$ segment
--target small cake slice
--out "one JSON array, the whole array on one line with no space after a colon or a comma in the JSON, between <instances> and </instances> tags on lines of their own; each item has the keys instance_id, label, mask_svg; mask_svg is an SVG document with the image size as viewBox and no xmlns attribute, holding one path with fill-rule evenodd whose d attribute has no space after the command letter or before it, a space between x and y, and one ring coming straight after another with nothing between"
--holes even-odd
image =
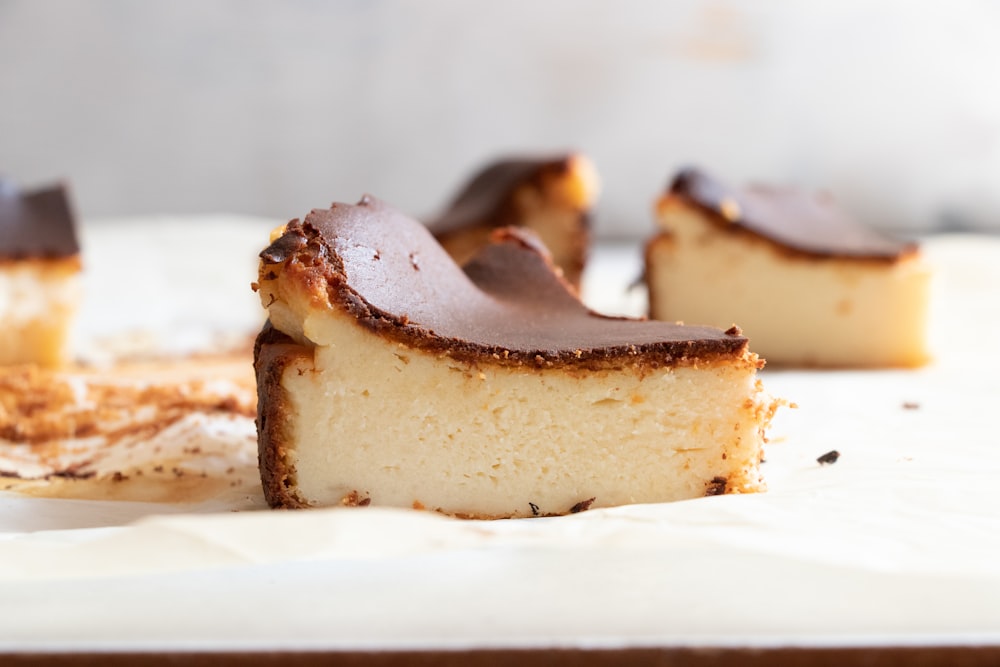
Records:
<instances>
[{"instance_id":1,"label":"small cake slice","mask_svg":"<svg viewBox=\"0 0 1000 667\"><path fill-rule=\"evenodd\" d=\"M0 181L0 321L0 364L35 363L51 366L65 363L69 354L69 335L80 296L80 251L73 217L65 190L62 186L22 193L11 183Z\"/></svg>"},{"instance_id":2,"label":"small cake slice","mask_svg":"<svg viewBox=\"0 0 1000 667\"><path fill-rule=\"evenodd\" d=\"M589 212L596 199L599 187L596 171L590 161L584 155L572 154L548 159L514 159L497 161L478 172L463 188L444 212L436 218L427 221L429 228L458 264L463 264L487 243L492 230L503 226L517 226L531 229L539 236L567 280L578 289L586 260L589 241Z\"/></svg>"},{"instance_id":3,"label":"small cake slice","mask_svg":"<svg viewBox=\"0 0 1000 667\"><path fill-rule=\"evenodd\" d=\"M647 244L645 275L649 290L650 316L656 319L722 326L737 323L752 342L753 348L772 364L832 367L913 367L927 362L925 335L930 272L916 244L893 241L863 226L834 205L831 196L770 187L731 188L699 170L683 170L656 205L661 232Z\"/></svg>"},{"instance_id":4,"label":"small cake slice","mask_svg":"<svg viewBox=\"0 0 1000 667\"><path fill-rule=\"evenodd\" d=\"M262 253L257 290L270 318L257 343L259 459L265 495L272 506L380 505L425 508L463 517L491 518L562 514L592 507L673 500L762 489L758 468L765 429L776 406L755 377L761 363L738 331L599 316L581 305L532 234L512 229L503 231L461 270L421 224L366 196L356 205L337 204L289 223Z\"/></svg>"}]
</instances>

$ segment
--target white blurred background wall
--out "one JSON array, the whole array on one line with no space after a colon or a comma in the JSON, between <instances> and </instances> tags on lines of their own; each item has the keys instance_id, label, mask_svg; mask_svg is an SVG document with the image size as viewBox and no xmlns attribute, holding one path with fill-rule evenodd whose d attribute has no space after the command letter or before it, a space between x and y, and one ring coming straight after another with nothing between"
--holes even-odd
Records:
<instances>
[{"instance_id":1,"label":"white blurred background wall","mask_svg":"<svg viewBox=\"0 0 1000 667\"><path fill-rule=\"evenodd\" d=\"M353 201L368 191L415 215L435 211L474 167L499 154L579 149L593 156L605 186L595 224L604 236L645 235L651 227L651 201L680 164L698 163L733 181L766 181L832 190L845 206L880 227L908 231L960 228L1000 230L1000 3L984 0L920 1L788 0L522 0L494 1L404 0L340 1L184 0L152 2L125 0L0 0L0 172L27 185L65 177L85 218L160 213L238 212L287 219L336 200Z\"/></svg>"}]
</instances>

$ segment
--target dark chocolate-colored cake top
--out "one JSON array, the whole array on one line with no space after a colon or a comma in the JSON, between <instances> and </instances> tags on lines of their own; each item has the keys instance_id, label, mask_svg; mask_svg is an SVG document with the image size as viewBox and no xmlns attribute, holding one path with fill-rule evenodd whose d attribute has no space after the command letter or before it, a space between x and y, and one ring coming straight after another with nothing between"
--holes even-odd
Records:
<instances>
[{"instance_id":1,"label":"dark chocolate-colored cake top","mask_svg":"<svg viewBox=\"0 0 1000 667\"><path fill-rule=\"evenodd\" d=\"M0 180L0 259L44 258L49 259L70 257L78 254L80 249L76 234L74 218L65 188L60 185L30 192L22 192L10 182Z\"/></svg>"},{"instance_id":2,"label":"dark chocolate-colored cake top","mask_svg":"<svg viewBox=\"0 0 1000 667\"><path fill-rule=\"evenodd\" d=\"M744 229L794 251L818 257L845 257L879 259L894 259L916 251L916 245L891 239L861 224L837 206L830 195L825 193L809 193L795 189L755 185L742 188L733 188L697 169L689 168L681 171L675 178L670 188L671 194L682 196L710 214L722 224Z\"/></svg>"},{"instance_id":3,"label":"dark chocolate-colored cake top","mask_svg":"<svg viewBox=\"0 0 1000 667\"><path fill-rule=\"evenodd\" d=\"M477 357L485 354L501 362L544 364L568 362L597 365L642 354L652 363L667 365L742 354L747 342L735 329L727 333L715 328L602 316L587 309L554 271L551 261L533 234L522 230L500 229L491 243L463 269L458 267L422 224L367 196L357 205L335 204L329 210L314 210L301 222L290 222L284 234L260 254L265 267L291 260L312 267L326 279L328 296L369 328L423 347L440 348L456 356Z\"/></svg>"},{"instance_id":4,"label":"dark chocolate-colored cake top","mask_svg":"<svg viewBox=\"0 0 1000 667\"><path fill-rule=\"evenodd\" d=\"M569 171L572 156L564 155L558 157L539 159L511 159L496 161L475 174L452 201L445 211L436 218L429 219L425 222L434 234L440 235L472 226L485 225L497 227L512 224L515 213L511 195L523 184L540 184L545 175L558 175Z\"/></svg>"}]
</instances>

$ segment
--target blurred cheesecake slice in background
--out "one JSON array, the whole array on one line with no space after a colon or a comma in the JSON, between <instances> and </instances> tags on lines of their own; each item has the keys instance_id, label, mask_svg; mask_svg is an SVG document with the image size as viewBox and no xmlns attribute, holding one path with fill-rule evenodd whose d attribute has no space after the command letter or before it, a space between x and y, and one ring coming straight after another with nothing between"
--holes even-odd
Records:
<instances>
[{"instance_id":1,"label":"blurred cheesecake slice in background","mask_svg":"<svg viewBox=\"0 0 1000 667\"><path fill-rule=\"evenodd\" d=\"M455 197L444 212L426 222L433 234L460 266L487 243L493 229L508 226L526 227L536 233L547 248L568 282L578 289L587 257L589 241L589 213L597 198L599 189L598 175L590 160L581 154L570 154L544 159L507 159L494 162L477 172Z\"/></svg>"},{"instance_id":2,"label":"blurred cheesecake slice in background","mask_svg":"<svg viewBox=\"0 0 1000 667\"><path fill-rule=\"evenodd\" d=\"M657 319L726 327L736 323L750 339L753 349L771 364L826 367L915 367L927 362L926 329L930 272L917 244L894 241L864 226L836 206L830 195L807 193L792 189L757 186L735 189L700 171L689 168L681 172L655 206L660 232L647 243L645 275L649 290L650 316Z\"/></svg>"},{"instance_id":3,"label":"blurred cheesecake slice in background","mask_svg":"<svg viewBox=\"0 0 1000 667\"><path fill-rule=\"evenodd\" d=\"M0 364L34 363L51 366L68 361L70 334L81 293L80 277L81 267L80 251L73 215L66 191L62 185L25 193L8 181L0 181L0 322Z\"/></svg>"}]
</instances>

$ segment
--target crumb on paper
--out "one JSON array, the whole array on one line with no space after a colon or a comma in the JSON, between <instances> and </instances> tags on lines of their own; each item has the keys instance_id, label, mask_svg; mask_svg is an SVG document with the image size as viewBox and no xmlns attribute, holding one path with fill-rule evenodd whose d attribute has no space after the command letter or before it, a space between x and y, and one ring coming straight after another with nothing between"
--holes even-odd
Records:
<instances>
[{"instance_id":1,"label":"crumb on paper","mask_svg":"<svg viewBox=\"0 0 1000 667\"><path fill-rule=\"evenodd\" d=\"M0 368L0 473L5 489L29 497L176 503L211 501L229 502L232 496L220 490L229 486L244 487L257 478L255 429L256 399L250 349L243 347L211 354L122 359L106 365L74 364L52 370L28 365Z\"/></svg>"},{"instance_id":2,"label":"crumb on paper","mask_svg":"<svg viewBox=\"0 0 1000 667\"><path fill-rule=\"evenodd\" d=\"M832 450L820 456L816 459L819 464L824 465L832 464L836 463L839 459L840 455L839 451L835 450Z\"/></svg>"}]
</instances>

